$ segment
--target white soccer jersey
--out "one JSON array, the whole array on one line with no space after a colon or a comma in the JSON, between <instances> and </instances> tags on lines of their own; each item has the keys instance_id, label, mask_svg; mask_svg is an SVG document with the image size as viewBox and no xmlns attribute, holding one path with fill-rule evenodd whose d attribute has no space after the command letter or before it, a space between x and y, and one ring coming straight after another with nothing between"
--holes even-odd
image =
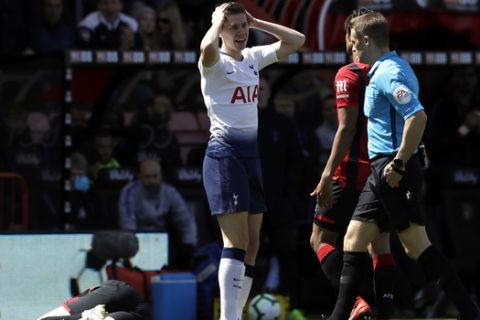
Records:
<instances>
[{"instance_id":1,"label":"white soccer jersey","mask_svg":"<svg viewBox=\"0 0 480 320\"><path fill-rule=\"evenodd\" d=\"M258 156L257 144L258 112L257 107L259 88L259 71L265 67L278 61L274 44L270 45L246 48L242 51L243 61L238 61L226 53L220 52L218 61L213 67L205 68L199 60L198 65L201 76L201 88L211 124L210 129L211 136L207 153L211 155L228 155L233 154L239 156Z\"/></svg>"}]
</instances>

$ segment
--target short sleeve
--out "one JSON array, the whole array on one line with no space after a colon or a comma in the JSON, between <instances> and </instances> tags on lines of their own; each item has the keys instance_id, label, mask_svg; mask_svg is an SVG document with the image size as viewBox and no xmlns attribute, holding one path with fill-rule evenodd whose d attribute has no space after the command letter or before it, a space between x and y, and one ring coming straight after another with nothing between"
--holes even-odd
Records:
<instances>
[{"instance_id":1,"label":"short sleeve","mask_svg":"<svg viewBox=\"0 0 480 320\"><path fill-rule=\"evenodd\" d=\"M257 46L253 47L249 50L258 64L258 70L260 70L269 65L278 61L275 44L269 44L271 45Z\"/></svg>"},{"instance_id":2,"label":"short sleeve","mask_svg":"<svg viewBox=\"0 0 480 320\"><path fill-rule=\"evenodd\" d=\"M397 73L395 76L385 79L384 86L385 90L386 90L385 94L390 103L401 116L406 119L417 112L424 109L419 100L417 95L414 91L405 77L401 73Z\"/></svg>"},{"instance_id":3,"label":"short sleeve","mask_svg":"<svg viewBox=\"0 0 480 320\"><path fill-rule=\"evenodd\" d=\"M345 67L340 69L337 73L335 77L334 88L337 108L352 107L359 107L360 91L363 90L359 74Z\"/></svg>"}]
</instances>

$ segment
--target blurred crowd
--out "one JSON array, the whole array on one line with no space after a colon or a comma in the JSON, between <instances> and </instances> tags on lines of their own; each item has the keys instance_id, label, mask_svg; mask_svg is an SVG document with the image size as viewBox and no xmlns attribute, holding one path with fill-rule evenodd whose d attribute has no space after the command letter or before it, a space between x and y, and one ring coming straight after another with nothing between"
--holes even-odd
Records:
<instances>
[{"instance_id":1,"label":"blurred crowd","mask_svg":"<svg viewBox=\"0 0 480 320\"><path fill-rule=\"evenodd\" d=\"M208 15L203 15L213 4L208 1L185 1L180 5L173 0L83 0L79 1L45 0L37 1L26 0L22 1L4 1L0 2L2 13L0 39L1 44L0 55L5 56L24 54L36 54L56 52L76 48L123 50L164 50L173 49L178 50L193 49L198 46L197 40L201 32L209 21L203 20ZM187 13L185 18L181 13ZM26 35L18 38L19 34Z\"/></svg>"}]
</instances>

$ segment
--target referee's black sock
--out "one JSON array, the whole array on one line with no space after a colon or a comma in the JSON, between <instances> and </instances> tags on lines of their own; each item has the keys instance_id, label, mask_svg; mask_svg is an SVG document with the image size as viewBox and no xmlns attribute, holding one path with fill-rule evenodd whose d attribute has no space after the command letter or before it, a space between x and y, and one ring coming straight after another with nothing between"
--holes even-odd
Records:
<instances>
[{"instance_id":1,"label":"referee's black sock","mask_svg":"<svg viewBox=\"0 0 480 320\"><path fill-rule=\"evenodd\" d=\"M384 254L373 257L374 281L376 308L376 319L390 319L393 313L394 297L394 290L396 279L396 271L395 260L391 254Z\"/></svg>"},{"instance_id":2,"label":"referee's black sock","mask_svg":"<svg viewBox=\"0 0 480 320\"><path fill-rule=\"evenodd\" d=\"M321 265L322 270L324 274L331 284L334 289L336 294L337 292L338 294L340 277L343 263L342 258L344 253L334 246L330 244L323 244L316 253L319 261Z\"/></svg>"},{"instance_id":3,"label":"referee's black sock","mask_svg":"<svg viewBox=\"0 0 480 320\"><path fill-rule=\"evenodd\" d=\"M446 293L448 298L453 301L459 311L462 320L479 319L480 315L478 308L471 299L457 274L448 261L443 255L432 246L429 246L418 258L418 263L423 268L428 280L434 280Z\"/></svg>"},{"instance_id":4,"label":"referee's black sock","mask_svg":"<svg viewBox=\"0 0 480 320\"><path fill-rule=\"evenodd\" d=\"M339 293L335 307L329 319L330 320L344 320L349 318L354 302L360 291L360 289L366 276L367 264L369 257L368 252L344 252L344 256L343 260L344 262L340 280Z\"/></svg>"}]
</instances>

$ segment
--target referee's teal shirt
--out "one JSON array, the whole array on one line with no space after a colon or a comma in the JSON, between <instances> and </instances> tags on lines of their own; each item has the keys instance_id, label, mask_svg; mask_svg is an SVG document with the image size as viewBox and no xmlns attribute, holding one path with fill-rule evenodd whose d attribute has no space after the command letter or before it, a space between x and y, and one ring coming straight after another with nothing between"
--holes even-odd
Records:
<instances>
[{"instance_id":1,"label":"referee's teal shirt","mask_svg":"<svg viewBox=\"0 0 480 320\"><path fill-rule=\"evenodd\" d=\"M424 109L418 98L419 88L418 80L409 64L394 51L391 51L380 57L374 64L369 72L370 82L366 88L365 95L364 111L365 115L368 119L368 150L370 159L383 154L395 154L398 150L401 143L405 120L415 113Z\"/></svg>"}]
</instances>

